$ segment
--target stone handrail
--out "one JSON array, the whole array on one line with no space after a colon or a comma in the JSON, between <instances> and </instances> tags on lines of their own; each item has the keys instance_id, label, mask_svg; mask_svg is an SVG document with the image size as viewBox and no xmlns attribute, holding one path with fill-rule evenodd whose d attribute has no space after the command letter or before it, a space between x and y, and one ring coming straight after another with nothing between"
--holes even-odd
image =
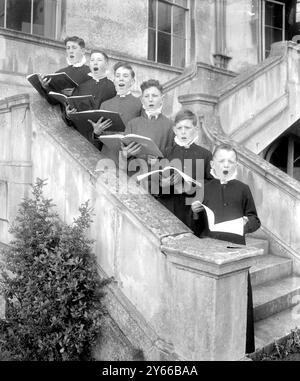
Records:
<instances>
[{"instance_id":1,"label":"stone handrail","mask_svg":"<svg viewBox=\"0 0 300 381\"><path fill-rule=\"evenodd\" d=\"M300 117L299 107L300 103L299 98L300 89L299 84L299 75L298 71L299 63L299 48L295 43L286 41L273 44L272 47L270 57L261 63L241 74L229 82L219 90L217 96L216 109L219 116L221 126L224 133L237 142L241 143L255 153L259 153L266 147Z\"/></svg>"}]
</instances>

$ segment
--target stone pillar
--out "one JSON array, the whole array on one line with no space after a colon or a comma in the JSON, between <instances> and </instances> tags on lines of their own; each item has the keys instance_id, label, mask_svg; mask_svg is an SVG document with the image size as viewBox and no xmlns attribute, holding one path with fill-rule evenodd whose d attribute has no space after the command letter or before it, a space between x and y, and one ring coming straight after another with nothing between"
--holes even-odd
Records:
<instances>
[{"instance_id":1,"label":"stone pillar","mask_svg":"<svg viewBox=\"0 0 300 381\"><path fill-rule=\"evenodd\" d=\"M260 253L259 249L239 248L232 249L230 243L208 239L199 239L193 236L167 238L162 249L167 256L169 264L168 280L170 289L169 318L170 335L173 339L173 344L176 352L181 358L189 360L212 361L222 361L239 360L245 356L246 329L247 289L247 275L250 265L249 258Z\"/></svg>"},{"instance_id":2,"label":"stone pillar","mask_svg":"<svg viewBox=\"0 0 300 381\"><path fill-rule=\"evenodd\" d=\"M8 227L12 222L16 215L19 204L23 197L27 195L29 186L32 182L31 145L31 129L29 111L29 95L23 94L3 99L0 103L0 139L1 143L0 162L0 242L8 243L10 239L8 231Z\"/></svg>"}]
</instances>

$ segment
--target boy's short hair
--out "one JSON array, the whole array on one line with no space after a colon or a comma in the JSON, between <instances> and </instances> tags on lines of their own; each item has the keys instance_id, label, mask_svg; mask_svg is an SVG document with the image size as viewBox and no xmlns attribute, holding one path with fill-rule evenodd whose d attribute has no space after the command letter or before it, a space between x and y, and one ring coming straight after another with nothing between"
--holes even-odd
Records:
<instances>
[{"instance_id":1,"label":"boy's short hair","mask_svg":"<svg viewBox=\"0 0 300 381\"><path fill-rule=\"evenodd\" d=\"M98 53L102 54L106 61L107 63L109 59L109 58L107 54L103 51L101 50L93 49L90 54L91 57L93 55L91 54Z\"/></svg>"},{"instance_id":2,"label":"boy's short hair","mask_svg":"<svg viewBox=\"0 0 300 381\"><path fill-rule=\"evenodd\" d=\"M70 36L72 37L67 37L64 41L65 47L67 44L67 42L74 42L78 44L81 48L85 48L85 41L81 38L77 36Z\"/></svg>"},{"instance_id":3,"label":"boy's short hair","mask_svg":"<svg viewBox=\"0 0 300 381\"><path fill-rule=\"evenodd\" d=\"M217 152L221 150L232 151L235 153L236 159L238 158L238 155L236 150L232 145L224 143L221 144L215 147L212 154L212 158L214 158Z\"/></svg>"},{"instance_id":4,"label":"boy's short hair","mask_svg":"<svg viewBox=\"0 0 300 381\"><path fill-rule=\"evenodd\" d=\"M128 69L131 73L132 78L135 78L135 73L132 67L129 63L119 61L119 62L116 63L113 68L114 74L119 68L123 67L122 68Z\"/></svg>"},{"instance_id":5,"label":"boy's short hair","mask_svg":"<svg viewBox=\"0 0 300 381\"><path fill-rule=\"evenodd\" d=\"M159 82L159 81L154 79L150 79L148 80L143 82L140 86L142 93L147 89L151 87L156 87L162 94L163 92L163 87Z\"/></svg>"},{"instance_id":6,"label":"boy's short hair","mask_svg":"<svg viewBox=\"0 0 300 381\"><path fill-rule=\"evenodd\" d=\"M196 116L191 110L187 109L182 109L177 113L175 117L174 122L175 125L180 122L184 120L191 120L194 126L198 125L197 124L197 118Z\"/></svg>"}]
</instances>

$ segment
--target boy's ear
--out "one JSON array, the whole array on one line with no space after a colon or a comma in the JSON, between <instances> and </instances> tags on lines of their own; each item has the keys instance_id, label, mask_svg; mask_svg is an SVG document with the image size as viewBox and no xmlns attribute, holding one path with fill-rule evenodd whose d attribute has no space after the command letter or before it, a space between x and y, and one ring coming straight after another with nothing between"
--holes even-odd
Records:
<instances>
[{"instance_id":1,"label":"boy's ear","mask_svg":"<svg viewBox=\"0 0 300 381\"><path fill-rule=\"evenodd\" d=\"M133 76L131 79L131 85L132 87L135 83L135 79Z\"/></svg>"},{"instance_id":2,"label":"boy's ear","mask_svg":"<svg viewBox=\"0 0 300 381\"><path fill-rule=\"evenodd\" d=\"M86 49L85 48L81 48L83 56L86 52Z\"/></svg>"},{"instance_id":3,"label":"boy's ear","mask_svg":"<svg viewBox=\"0 0 300 381\"><path fill-rule=\"evenodd\" d=\"M211 159L210 164L211 168L214 169L214 161L212 160Z\"/></svg>"}]
</instances>

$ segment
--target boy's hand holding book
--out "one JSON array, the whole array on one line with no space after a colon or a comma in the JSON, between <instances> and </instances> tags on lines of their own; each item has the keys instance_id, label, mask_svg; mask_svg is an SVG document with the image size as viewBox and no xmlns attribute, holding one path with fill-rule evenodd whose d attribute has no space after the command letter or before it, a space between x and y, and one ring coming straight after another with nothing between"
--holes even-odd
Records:
<instances>
[{"instance_id":1,"label":"boy's hand holding book","mask_svg":"<svg viewBox=\"0 0 300 381\"><path fill-rule=\"evenodd\" d=\"M163 172L160 180L161 185L164 189L164 187L168 187L172 185L174 185L174 186L182 182L182 178L179 173L175 172L172 175L168 176L166 176Z\"/></svg>"},{"instance_id":2,"label":"boy's hand holding book","mask_svg":"<svg viewBox=\"0 0 300 381\"><path fill-rule=\"evenodd\" d=\"M91 121L93 120L88 119L88 122L92 125L94 132L95 135L100 135L108 128L112 126L112 121L109 119L104 120L103 116L102 118L101 116L100 119L96 122Z\"/></svg>"},{"instance_id":3,"label":"boy's hand holding book","mask_svg":"<svg viewBox=\"0 0 300 381\"><path fill-rule=\"evenodd\" d=\"M150 166L154 166L156 163L158 159L158 157L153 155L147 155L147 161Z\"/></svg>"},{"instance_id":4,"label":"boy's hand holding book","mask_svg":"<svg viewBox=\"0 0 300 381\"><path fill-rule=\"evenodd\" d=\"M127 145L123 145L125 144L121 143L121 150L123 157L126 157L127 159L138 154L141 149L141 144L135 143L136 142L132 142Z\"/></svg>"},{"instance_id":5,"label":"boy's hand holding book","mask_svg":"<svg viewBox=\"0 0 300 381\"><path fill-rule=\"evenodd\" d=\"M69 118L70 115L76 113L77 111L75 107L71 108L71 107L68 103L66 106L66 110L65 108L67 118Z\"/></svg>"},{"instance_id":6,"label":"boy's hand holding book","mask_svg":"<svg viewBox=\"0 0 300 381\"><path fill-rule=\"evenodd\" d=\"M67 88L62 90L61 89L61 93L67 96L67 97L72 96L73 90L75 89L71 88Z\"/></svg>"},{"instance_id":7,"label":"boy's hand holding book","mask_svg":"<svg viewBox=\"0 0 300 381\"><path fill-rule=\"evenodd\" d=\"M195 201L191 204L191 208L193 212L194 213L198 213L204 209L204 208L201 202L199 201Z\"/></svg>"},{"instance_id":8,"label":"boy's hand holding book","mask_svg":"<svg viewBox=\"0 0 300 381\"><path fill-rule=\"evenodd\" d=\"M48 78L48 79L43 75L41 75L38 77L43 88L47 90L49 89L49 85L51 80L51 78Z\"/></svg>"},{"instance_id":9,"label":"boy's hand holding book","mask_svg":"<svg viewBox=\"0 0 300 381\"><path fill-rule=\"evenodd\" d=\"M244 226L248 223L249 219L247 218L249 217L243 216L243 222Z\"/></svg>"}]
</instances>

